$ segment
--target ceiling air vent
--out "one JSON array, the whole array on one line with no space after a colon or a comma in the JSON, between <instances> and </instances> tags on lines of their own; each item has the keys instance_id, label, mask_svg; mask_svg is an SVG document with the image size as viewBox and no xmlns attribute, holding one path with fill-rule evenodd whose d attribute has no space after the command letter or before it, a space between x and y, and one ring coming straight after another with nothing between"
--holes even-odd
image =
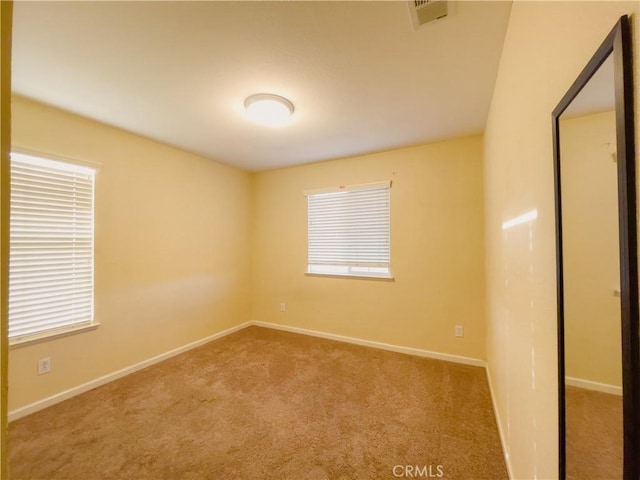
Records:
<instances>
[{"instance_id":1,"label":"ceiling air vent","mask_svg":"<svg viewBox=\"0 0 640 480\"><path fill-rule=\"evenodd\" d=\"M407 3L409 3L410 14L414 30L421 26L444 18L448 16L450 12L450 2L446 0L413 0Z\"/></svg>"}]
</instances>

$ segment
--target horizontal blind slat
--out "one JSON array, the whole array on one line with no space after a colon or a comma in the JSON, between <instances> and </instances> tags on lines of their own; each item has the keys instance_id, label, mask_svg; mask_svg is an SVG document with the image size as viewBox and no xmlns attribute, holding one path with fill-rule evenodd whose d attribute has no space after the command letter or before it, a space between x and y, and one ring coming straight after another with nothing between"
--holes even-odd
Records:
<instances>
[{"instance_id":1,"label":"horizontal blind slat","mask_svg":"<svg viewBox=\"0 0 640 480\"><path fill-rule=\"evenodd\" d=\"M41 283L49 285L55 282L66 282L75 281L73 282L87 281L91 280L92 276L91 268L84 271L73 275L67 274L58 274L54 271L47 274L46 272L40 272L17 274L10 272L10 281L17 287L24 287L27 285L31 285L35 288Z\"/></svg>"},{"instance_id":2,"label":"horizontal blind slat","mask_svg":"<svg viewBox=\"0 0 640 480\"><path fill-rule=\"evenodd\" d=\"M59 289L53 292L49 292L43 293L26 295L18 293L14 293L11 297L13 307L17 308L26 306L32 303L43 303L49 299L56 299L65 300L65 299L80 295L89 295L93 292L90 284L83 288L80 288L74 285L71 289L63 290Z\"/></svg>"},{"instance_id":3,"label":"horizontal blind slat","mask_svg":"<svg viewBox=\"0 0 640 480\"><path fill-rule=\"evenodd\" d=\"M90 254L79 255L73 254L75 255L39 256L37 257L33 256L25 258L15 257L11 260L10 265L17 266L49 265L65 264L70 261L79 262L89 262L92 258Z\"/></svg>"},{"instance_id":4,"label":"horizontal blind slat","mask_svg":"<svg viewBox=\"0 0 640 480\"><path fill-rule=\"evenodd\" d=\"M78 312L78 314L72 315L65 315L57 317L53 317L47 321L40 320L32 322L24 322L12 325L9 326L9 337L17 337L45 331L57 329L85 323L90 323L91 319L87 317L87 312Z\"/></svg>"},{"instance_id":5,"label":"horizontal blind slat","mask_svg":"<svg viewBox=\"0 0 640 480\"><path fill-rule=\"evenodd\" d=\"M62 209L48 208L41 208L30 205L20 206L16 204L12 204L12 216L15 218L26 219L24 220L41 218L48 219L69 219L68 211ZM74 212L74 219L92 219L92 211L88 211L86 212Z\"/></svg>"},{"instance_id":6,"label":"horizontal blind slat","mask_svg":"<svg viewBox=\"0 0 640 480\"><path fill-rule=\"evenodd\" d=\"M48 302L42 302L10 308L10 312L15 321L19 322L22 319L32 320L38 318L46 318L50 317L54 314L60 313L60 316L66 312L76 312L80 310L84 311L91 307L91 300L90 295L83 295L84 298L70 297L63 300L54 299Z\"/></svg>"},{"instance_id":7,"label":"horizontal blind slat","mask_svg":"<svg viewBox=\"0 0 640 480\"><path fill-rule=\"evenodd\" d=\"M63 290L69 288L83 288L88 285L88 286L92 286L92 280L89 276L82 281L79 279L55 279L51 281L41 280L37 282L31 281L14 285L10 294L16 298L20 295L30 296L34 292L33 288L37 287L37 293L45 293L51 291Z\"/></svg>"}]
</instances>

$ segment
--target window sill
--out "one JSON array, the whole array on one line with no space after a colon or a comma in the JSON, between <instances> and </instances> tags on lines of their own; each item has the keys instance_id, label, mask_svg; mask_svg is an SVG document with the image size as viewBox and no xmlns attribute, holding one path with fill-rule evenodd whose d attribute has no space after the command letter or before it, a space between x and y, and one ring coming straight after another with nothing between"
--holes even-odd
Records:
<instances>
[{"instance_id":1,"label":"window sill","mask_svg":"<svg viewBox=\"0 0 640 480\"><path fill-rule=\"evenodd\" d=\"M377 276L365 275L347 274L325 273L315 273L305 272L305 276L314 277L344 278L349 279L369 280L389 282L394 282L395 280L393 276Z\"/></svg>"},{"instance_id":2,"label":"window sill","mask_svg":"<svg viewBox=\"0 0 640 480\"><path fill-rule=\"evenodd\" d=\"M97 322L93 322L91 323L78 325L44 332L25 335L9 339L9 347L12 349L26 346L62 337L73 335L84 332L95 330L101 325Z\"/></svg>"}]
</instances>

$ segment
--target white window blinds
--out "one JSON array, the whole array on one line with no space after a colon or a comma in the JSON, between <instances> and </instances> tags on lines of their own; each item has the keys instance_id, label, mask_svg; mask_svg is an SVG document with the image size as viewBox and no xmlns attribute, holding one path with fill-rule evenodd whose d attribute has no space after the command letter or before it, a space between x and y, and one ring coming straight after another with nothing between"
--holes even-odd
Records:
<instances>
[{"instance_id":1,"label":"white window blinds","mask_svg":"<svg viewBox=\"0 0 640 480\"><path fill-rule=\"evenodd\" d=\"M306 192L308 204L308 273L381 277L390 277L390 182L379 183Z\"/></svg>"},{"instance_id":2,"label":"white window blinds","mask_svg":"<svg viewBox=\"0 0 640 480\"><path fill-rule=\"evenodd\" d=\"M94 195L95 170L88 167L16 153L11 154L10 250L9 283L9 338L14 339L30 335L63 330L93 322Z\"/></svg>"}]
</instances>

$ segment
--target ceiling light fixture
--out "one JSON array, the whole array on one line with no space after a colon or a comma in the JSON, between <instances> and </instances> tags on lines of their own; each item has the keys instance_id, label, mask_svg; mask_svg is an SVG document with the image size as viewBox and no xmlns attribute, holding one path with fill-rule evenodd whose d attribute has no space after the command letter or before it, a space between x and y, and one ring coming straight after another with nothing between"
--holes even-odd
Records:
<instances>
[{"instance_id":1,"label":"ceiling light fixture","mask_svg":"<svg viewBox=\"0 0 640 480\"><path fill-rule=\"evenodd\" d=\"M277 126L285 124L290 118L294 110L294 106L291 101L283 97L272 94L255 94L250 96L245 100L244 105L249 119L259 124L271 126Z\"/></svg>"}]
</instances>

